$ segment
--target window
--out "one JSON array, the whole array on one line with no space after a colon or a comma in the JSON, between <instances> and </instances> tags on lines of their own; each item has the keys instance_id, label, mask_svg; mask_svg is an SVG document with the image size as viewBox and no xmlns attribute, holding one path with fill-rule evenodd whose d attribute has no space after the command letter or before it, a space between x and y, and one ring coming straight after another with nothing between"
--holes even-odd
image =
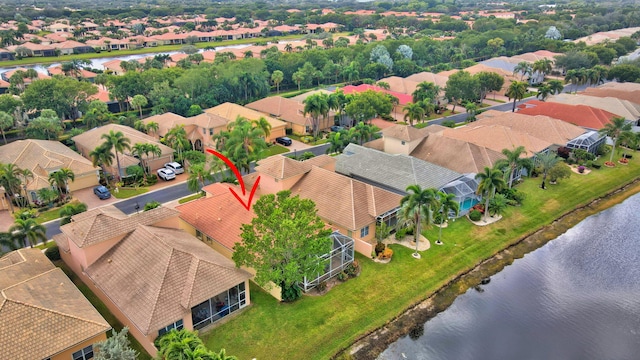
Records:
<instances>
[{"instance_id":1,"label":"window","mask_svg":"<svg viewBox=\"0 0 640 360\"><path fill-rule=\"evenodd\" d=\"M173 330L182 330L184 326L183 325L183 320L181 319L169 325L164 328L159 330L158 338L159 337L160 337L166 333Z\"/></svg>"},{"instance_id":2,"label":"window","mask_svg":"<svg viewBox=\"0 0 640 360\"><path fill-rule=\"evenodd\" d=\"M207 130L208 129L204 128L201 130L203 131L203 135L206 135Z\"/></svg>"},{"instance_id":3,"label":"window","mask_svg":"<svg viewBox=\"0 0 640 360\"><path fill-rule=\"evenodd\" d=\"M72 360L88 360L93 358L94 357L92 345L90 345L72 354Z\"/></svg>"},{"instance_id":4,"label":"window","mask_svg":"<svg viewBox=\"0 0 640 360\"><path fill-rule=\"evenodd\" d=\"M367 227L363 227L360 231L360 237L362 238L366 237L369 233L369 226L365 226Z\"/></svg>"},{"instance_id":5,"label":"window","mask_svg":"<svg viewBox=\"0 0 640 360\"><path fill-rule=\"evenodd\" d=\"M209 128L209 135L213 135L214 133L214 128Z\"/></svg>"},{"instance_id":6,"label":"window","mask_svg":"<svg viewBox=\"0 0 640 360\"><path fill-rule=\"evenodd\" d=\"M209 299L202 303L197 305L191 309L193 325L194 329L200 329L246 306L247 302L245 287L245 283L244 282L232 287L228 290L221 293L212 298Z\"/></svg>"},{"instance_id":7,"label":"window","mask_svg":"<svg viewBox=\"0 0 640 360\"><path fill-rule=\"evenodd\" d=\"M202 233L198 230L196 228L196 232L195 237L199 239L202 239Z\"/></svg>"}]
</instances>

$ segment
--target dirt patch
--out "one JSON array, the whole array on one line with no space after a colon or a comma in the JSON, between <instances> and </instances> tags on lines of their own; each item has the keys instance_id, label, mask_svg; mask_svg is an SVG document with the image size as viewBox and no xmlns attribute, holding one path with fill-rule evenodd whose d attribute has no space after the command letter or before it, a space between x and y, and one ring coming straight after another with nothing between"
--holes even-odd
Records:
<instances>
[{"instance_id":1,"label":"dirt patch","mask_svg":"<svg viewBox=\"0 0 640 360\"><path fill-rule=\"evenodd\" d=\"M348 348L341 351L333 358L374 359L390 345L401 337L406 335L419 337L424 323L449 307L458 295L466 292L469 288L478 286L482 280L497 273L515 260L540 247L563 233L587 217L619 203L631 196L640 192L640 178L562 216L549 225L522 237L518 239L511 245L481 262L472 269L458 276L438 290L433 295L414 305L382 327L364 335Z\"/></svg>"}]
</instances>

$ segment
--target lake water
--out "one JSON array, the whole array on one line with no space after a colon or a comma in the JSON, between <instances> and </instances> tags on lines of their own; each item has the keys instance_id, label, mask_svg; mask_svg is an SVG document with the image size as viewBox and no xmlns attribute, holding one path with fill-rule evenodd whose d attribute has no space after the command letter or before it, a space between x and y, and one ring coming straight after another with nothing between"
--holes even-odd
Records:
<instances>
[{"instance_id":1,"label":"lake water","mask_svg":"<svg viewBox=\"0 0 640 360\"><path fill-rule=\"evenodd\" d=\"M481 286L481 291L472 289L457 298L451 307L426 323L423 335L414 340L407 336L400 339L381 354L378 359L452 359L456 360L551 359L601 360L606 359L640 359L640 227L636 221L640 212L640 193L618 205L586 219L556 239L514 263L492 277L489 284Z\"/></svg>"},{"instance_id":2,"label":"lake water","mask_svg":"<svg viewBox=\"0 0 640 360\"><path fill-rule=\"evenodd\" d=\"M97 69L104 70L103 64L114 59L119 59L123 61L135 60L159 54L165 54L172 55L177 53L180 51L162 52L152 52L140 54L117 56L118 52L116 51L112 51L113 57L109 57L90 59L91 63L88 67ZM46 69L50 67L60 65L60 63L51 63L53 64L39 65L26 65L6 67L0 67L0 74L18 67L27 69L32 68L43 74L48 74ZM251 46L253 44L240 44L238 45L232 45L215 47L214 51L223 51L226 49L240 49ZM52 58L47 57L42 60L47 61ZM199 52L205 51L204 49L200 49Z\"/></svg>"}]
</instances>

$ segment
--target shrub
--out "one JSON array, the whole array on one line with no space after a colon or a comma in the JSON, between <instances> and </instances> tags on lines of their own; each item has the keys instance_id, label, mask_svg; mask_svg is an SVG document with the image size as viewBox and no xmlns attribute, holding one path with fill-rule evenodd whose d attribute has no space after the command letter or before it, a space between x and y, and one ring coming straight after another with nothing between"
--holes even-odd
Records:
<instances>
[{"instance_id":1,"label":"shrub","mask_svg":"<svg viewBox=\"0 0 640 360\"><path fill-rule=\"evenodd\" d=\"M564 159L568 159L570 155L571 151L569 148L565 147L559 147L557 151L558 156Z\"/></svg>"},{"instance_id":2,"label":"shrub","mask_svg":"<svg viewBox=\"0 0 640 360\"><path fill-rule=\"evenodd\" d=\"M146 184L149 186L156 184L158 182L158 178L156 174L150 174L146 179Z\"/></svg>"},{"instance_id":3,"label":"shrub","mask_svg":"<svg viewBox=\"0 0 640 360\"><path fill-rule=\"evenodd\" d=\"M481 218L482 214L480 211L473 209L469 214L469 216L470 220L475 221L479 221Z\"/></svg>"},{"instance_id":4,"label":"shrub","mask_svg":"<svg viewBox=\"0 0 640 360\"><path fill-rule=\"evenodd\" d=\"M283 286L281 294L283 303L284 302L292 302L296 300L301 297L301 289L296 285L294 285L290 287Z\"/></svg>"},{"instance_id":5,"label":"shrub","mask_svg":"<svg viewBox=\"0 0 640 360\"><path fill-rule=\"evenodd\" d=\"M479 214L484 214L485 209L484 208L484 204L478 203L472 207L472 210L476 210L477 211L481 213Z\"/></svg>"},{"instance_id":6,"label":"shrub","mask_svg":"<svg viewBox=\"0 0 640 360\"><path fill-rule=\"evenodd\" d=\"M435 214L433 219L433 223L437 225L441 225L442 224L444 219L441 213L439 212Z\"/></svg>"},{"instance_id":7,"label":"shrub","mask_svg":"<svg viewBox=\"0 0 640 360\"><path fill-rule=\"evenodd\" d=\"M359 265L356 259L354 261L346 266L344 271L349 275L349 276L354 277L358 274L359 269Z\"/></svg>"},{"instance_id":8,"label":"shrub","mask_svg":"<svg viewBox=\"0 0 640 360\"><path fill-rule=\"evenodd\" d=\"M54 247L47 248L44 253L47 258L52 261L56 261L61 259L59 250L58 246L52 246Z\"/></svg>"},{"instance_id":9,"label":"shrub","mask_svg":"<svg viewBox=\"0 0 640 360\"><path fill-rule=\"evenodd\" d=\"M323 292L327 289L327 285L325 281L321 282L317 285L317 289L319 292Z\"/></svg>"},{"instance_id":10,"label":"shrub","mask_svg":"<svg viewBox=\"0 0 640 360\"><path fill-rule=\"evenodd\" d=\"M600 169L601 168L601 164L597 163L593 163L592 166L592 168L596 169Z\"/></svg>"},{"instance_id":11,"label":"shrub","mask_svg":"<svg viewBox=\"0 0 640 360\"><path fill-rule=\"evenodd\" d=\"M387 247L379 256L379 258L384 260L385 259L391 259L391 258L393 254L393 250Z\"/></svg>"},{"instance_id":12,"label":"shrub","mask_svg":"<svg viewBox=\"0 0 640 360\"><path fill-rule=\"evenodd\" d=\"M451 120L444 120L441 125L446 127L453 128L455 127L455 121Z\"/></svg>"},{"instance_id":13,"label":"shrub","mask_svg":"<svg viewBox=\"0 0 640 360\"><path fill-rule=\"evenodd\" d=\"M588 168L592 168L593 166L593 162L592 160L588 160L587 162L586 160L585 166Z\"/></svg>"},{"instance_id":14,"label":"shrub","mask_svg":"<svg viewBox=\"0 0 640 360\"><path fill-rule=\"evenodd\" d=\"M342 281L346 281L349 277L346 272L343 271L341 272L337 275L338 280Z\"/></svg>"},{"instance_id":15,"label":"shrub","mask_svg":"<svg viewBox=\"0 0 640 360\"><path fill-rule=\"evenodd\" d=\"M160 205L162 204L157 201L152 201L150 202L149 202L144 205L144 210L142 211L148 211L156 208L162 206Z\"/></svg>"},{"instance_id":16,"label":"shrub","mask_svg":"<svg viewBox=\"0 0 640 360\"><path fill-rule=\"evenodd\" d=\"M581 165L579 167L578 165L578 169L577 167L579 173L584 173L585 169L585 167Z\"/></svg>"},{"instance_id":17,"label":"shrub","mask_svg":"<svg viewBox=\"0 0 640 360\"><path fill-rule=\"evenodd\" d=\"M398 240L402 240L406 235L406 228L402 228L398 230L397 231L395 234L395 239Z\"/></svg>"}]
</instances>

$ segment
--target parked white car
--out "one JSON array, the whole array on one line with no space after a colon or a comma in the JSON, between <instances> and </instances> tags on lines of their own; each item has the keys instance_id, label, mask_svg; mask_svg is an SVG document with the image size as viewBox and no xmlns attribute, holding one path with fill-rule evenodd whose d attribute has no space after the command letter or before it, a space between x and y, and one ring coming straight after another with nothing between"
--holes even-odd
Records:
<instances>
[{"instance_id":1,"label":"parked white car","mask_svg":"<svg viewBox=\"0 0 640 360\"><path fill-rule=\"evenodd\" d=\"M182 165L176 162L172 162L168 163L165 163L164 166L165 168L173 171L176 175L184 173L184 169Z\"/></svg>"},{"instance_id":2,"label":"parked white car","mask_svg":"<svg viewBox=\"0 0 640 360\"><path fill-rule=\"evenodd\" d=\"M162 169L158 169L157 172L158 177L166 181L172 180L176 178L176 177L175 173L171 170L166 168L160 168Z\"/></svg>"}]
</instances>

